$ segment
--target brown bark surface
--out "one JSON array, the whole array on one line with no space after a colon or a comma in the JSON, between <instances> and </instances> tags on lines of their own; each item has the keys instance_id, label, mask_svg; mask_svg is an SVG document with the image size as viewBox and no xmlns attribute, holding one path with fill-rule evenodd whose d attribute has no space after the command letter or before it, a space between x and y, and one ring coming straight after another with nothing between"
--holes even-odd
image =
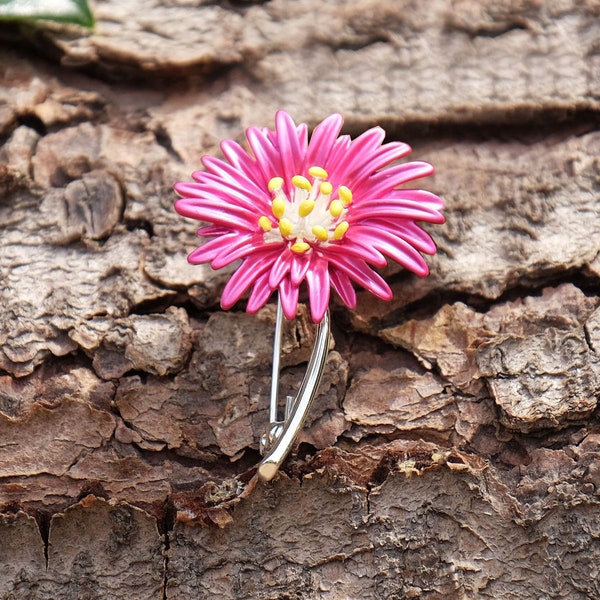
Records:
<instances>
[{"instance_id":1,"label":"brown bark surface","mask_svg":"<svg viewBox=\"0 0 600 600\"><path fill-rule=\"evenodd\" d=\"M99 23L93 33L56 27L0 28L0 590L0 600L93 599L187 600L198 598L249 599L600 599L600 187L598 115L600 111L600 9L595 1L368 0L235 2L99 0L93 5ZM436 175L421 185L445 198L447 223L431 230L440 248L424 281L390 266L386 274L396 295L390 304L360 292L356 311L332 304L333 339L325 376L298 449L271 484L257 483L258 441L267 426L274 308L246 316L241 305L225 314L217 303L228 272L187 264L186 255L196 245L195 224L174 214L172 184L200 168L199 157L253 124L270 126L279 107L312 126L333 111L345 114L347 134L378 124L436 167ZM294 391L302 377L315 334L304 306L285 332L281 389Z\"/></svg>"}]
</instances>

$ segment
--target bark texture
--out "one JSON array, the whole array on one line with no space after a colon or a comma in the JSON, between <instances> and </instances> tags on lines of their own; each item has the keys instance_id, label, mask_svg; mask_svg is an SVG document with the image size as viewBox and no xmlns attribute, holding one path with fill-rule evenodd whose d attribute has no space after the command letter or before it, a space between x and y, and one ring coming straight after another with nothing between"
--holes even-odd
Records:
<instances>
[{"instance_id":1,"label":"bark texture","mask_svg":"<svg viewBox=\"0 0 600 600\"><path fill-rule=\"evenodd\" d=\"M4 26L0 31L0 572L0 599L348 599L600 599L600 166L600 53L600 10L594 1L365 0L237 2L96 0L97 30ZM379 123L438 171L424 186L445 198L447 223L432 230L440 249L423 281L391 266L386 273L396 296L387 304L361 292L355 312L333 302L334 337L320 392L298 449L272 484L257 483L258 441L267 426L274 307L268 306L255 316L218 310L219 294L230 273L187 264L186 255L197 243L194 224L174 214L172 184L200 168L200 155L217 152L221 138L241 139L247 125L271 125L279 107L312 126L332 111L345 114L347 134ZM284 334L282 389L297 388L315 336L305 307Z\"/></svg>"}]
</instances>

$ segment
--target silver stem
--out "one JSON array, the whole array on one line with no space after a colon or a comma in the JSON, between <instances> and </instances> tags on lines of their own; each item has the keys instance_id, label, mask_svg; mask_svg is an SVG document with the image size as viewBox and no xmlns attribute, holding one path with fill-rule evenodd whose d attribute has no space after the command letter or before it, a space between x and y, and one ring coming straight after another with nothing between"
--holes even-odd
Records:
<instances>
[{"instance_id":1,"label":"silver stem","mask_svg":"<svg viewBox=\"0 0 600 600\"><path fill-rule=\"evenodd\" d=\"M265 481L272 479L291 449L298 434L302 428L315 397L322 377L328 352L330 329L329 313L327 312L318 327L315 344L303 379L296 397L291 403L288 397L285 420L281 421L277 420L277 407L279 376L279 364L281 344L282 314L280 299L278 305L273 358L273 375L271 392L270 421L270 428L261 441L261 450L265 455L258 468L259 477Z\"/></svg>"},{"instance_id":2,"label":"silver stem","mask_svg":"<svg viewBox=\"0 0 600 600\"><path fill-rule=\"evenodd\" d=\"M271 393L270 402L270 409L269 418L271 423L278 423L278 409L279 387L280 365L281 346L282 342L283 318L283 311L280 299L278 297L275 327L272 367Z\"/></svg>"}]
</instances>

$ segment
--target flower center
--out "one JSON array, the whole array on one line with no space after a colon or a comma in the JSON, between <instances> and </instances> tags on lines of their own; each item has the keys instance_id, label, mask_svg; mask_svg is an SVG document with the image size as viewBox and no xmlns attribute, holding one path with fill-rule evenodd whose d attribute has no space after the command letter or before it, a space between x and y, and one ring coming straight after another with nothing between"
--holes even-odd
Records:
<instances>
[{"instance_id":1,"label":"flower center","mask_svg":"<svg viewBox=\"0 0 600 600\"><path fill-rule=\"evenodd\" d=\"M307 252L315 246L326 246L329 242L342 240L349 228L349 222L344 218L352 201L352 192L345 186L339 186L337 192L333 195L333 186L328 180L328 173L321 167L313 166L307 171L313 182L301 175L295 175L291 180L292 188L289 197L283 190L284 179L280 177L274 177L269 181L268 188L273 195L271 215L262 215L258 220L258 224L264 232L265 242L286 240L291 250L300 254Z\"/></svg>"}]
</instances>

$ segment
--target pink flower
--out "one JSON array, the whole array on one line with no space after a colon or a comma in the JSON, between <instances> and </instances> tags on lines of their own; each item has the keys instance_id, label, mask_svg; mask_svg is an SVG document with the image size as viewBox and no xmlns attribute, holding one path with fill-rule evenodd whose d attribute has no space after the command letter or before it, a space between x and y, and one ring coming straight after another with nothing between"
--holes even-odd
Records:
<instances>
[{"instance_id":1,"label":"pink flower","mask_svg":"<svg viewBox=\"0 0 600 600\"><path fill-rule=\"evenodd\" d=\"M174 206L181 215L209 223L198 231L199 236L211 238L190 254L188 260L195 264L209 262L215 270L242 259L223 290L221 306L228 310L251 288L247 305L247 312L255 312L265 304L275 289L279 291L285 317L292 319L296 314L300 285L306 280L312 318L316 323L321 321L327 309L332 287L349 308L356 307L356 296L352 281L359 284L380 298L391 300L391 288L372 267L385 267L388 257L421 277L428 276L428 267L420 253L434 254L437 248L430 236L418 226L416 222L444 223L442 199L429 192L411 189L397 189L401 184L433 173L432 166L420 161L391 165L411 152L410 146L400 142L383 143L385 132L379 127L372 128L353 140L347 135L339 136L344 118L337 114L328 117L316 127L308 142L306 124L296 125L285 111L276 114L276 129L250 127L246 133L252 155L234 141L228 139L220 144L225 160L207 156L202 159L205 170L193 173L194 182L178 182L174 188L182 198Z\"/></svg>"}]
</instances>

